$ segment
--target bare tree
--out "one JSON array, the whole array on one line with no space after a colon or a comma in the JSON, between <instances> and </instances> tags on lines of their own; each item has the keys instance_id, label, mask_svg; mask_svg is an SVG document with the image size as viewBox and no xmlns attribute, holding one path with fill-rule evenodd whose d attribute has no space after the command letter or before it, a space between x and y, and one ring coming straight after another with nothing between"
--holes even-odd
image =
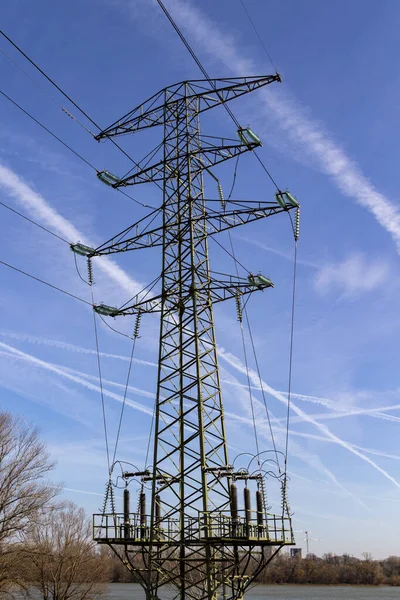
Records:
<instances>
[{"instance_id":1,"label":"bare tree","mask_svg":"<svg viewBox=\"0 0 400 600\"><path fill-rule=\"evenodd\" d=\"M36 599L38 591L43 600L90 600L100 595L103 591L104 587L101 582L108 580L108 563L96 549L96 545L92 540L91 525L86 516L84 510L71 503L67 503L63 509L53 509L46 512L40 522L34 523L27 534L26 547L26 561L32 594Z\"/></svg>"},{"instance_id":2,"label":"bare tree","mask_svg":"<svg viewBox=\"0 0 400 600\"><path fill-rule=\"evenodd\" d=\"M23 420L3 411L0 415L0 591L7 590L11 584L21 583L21 572L19 559L21 547L19 543L22 534L28 523L33 521L46 505L50 503L59 490L47 480L47 476L54 466L44 445L40 440L37 429Z\"/></svg>"}]
</instances>

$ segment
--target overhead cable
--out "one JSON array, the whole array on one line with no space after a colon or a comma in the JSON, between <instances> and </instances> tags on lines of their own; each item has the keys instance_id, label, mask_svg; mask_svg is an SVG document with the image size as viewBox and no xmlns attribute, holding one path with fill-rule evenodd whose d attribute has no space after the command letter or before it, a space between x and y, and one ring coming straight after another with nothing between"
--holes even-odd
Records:
<instances>
[{"instance_id":1,"label":"overhead cable","mask_svg":"<svg viewBox=\"0 0 400 600\"><path fill-rule=\"evenodd\" d=\"M107 422L105 407L105 400L104 395L102 373L99 346L98 332L97 329L96 313L93 309L93 319L95 339L95 345L96 351L99 380L100 391L101 395L102 415L103 424L105 440L106 454L109 477L111 478L111 470L110 457L108 437ZM92 306L95 305L93 289L93 285L91 282L90 286Z\"/></svg>"},{"instance_id":2,"label":"overhead cable","mask_svg":"<svg viewBox=\"0 0 400 600\"><path fill-rule=\"evenodd\" d=\"M250 23L262 47L272 66L276 72L278 72L276 67L266 46L250 14L250 13L245 5L244 0L239 0L242 7L244 11L247 16Z\"/></svg>"},{"instance_id":3,"label":"overhead cable","mask_svg":"<svg viewBox=\"0 0 400 600\"><path fill-rule=\"evenodd\" d=\"M214 89L217 93L218 97L220 97L215 85L204 67L187 40L161 0L157 0L158 4L165 14L178 35L185 46L201 71L209 83ZM238 129L241 129L240 123L233 113L229 106L223 102L223 106L229 115L232 119Z\"/></svg>"},{"instance_id":4,"label":"overhead cable","mask_svg":"<svg viewBox=\"0 0 400 600\"><path fill-rule=\"evenodd\" d=\"M0 89L0 94L20 110L27 116L48 133L76 156L90 167L97 172L97 169L87 160L70 146L50 130L31 114L4 92Z\"/></svg>"},{"instance_id":5,"label":"overhead cable","mask_svg":"<svg viewBox=\"0 0 400 600\"><path fill-rule=\"evenodd\" d=\"M54 138L65 147L69 150L78 158L84 162L85 164L98 173L98 169L80 154L65 142L37 119L9 96L4 92L0 89L0 94L32 120ZM119 188L113 188L137 204L145 208L153 208L151 206L141 202L128 194Z\"/></svg>"},{"instance_id":6,"label":"overhead cable","mask_svg":"<svg viewBox=\"0 0 400 600\"><path fill-rule=\"evenodd\" d=\"M22 213L13 208L1 201L0 200L0 205L21 217L22 218L27 221L48 233L69 245L70 243L62 237L54 232L50 230L33 220Z\"/></svg>"},{"instance_id":7,"label":"overhead cable","mask_svg":"<svg viewBox=\"0 0 400 600\"><path fill-rule=\"evenodd\" d=\"M290 412L291 398L292 376L293 355L294 337L294 323L295 315L296 293L297 258L298 236L296 236L295 229L291 215L289 212L289 216L295 236L294 243L293 280L292 293L291 319L290 334L289 364L288 381L288 391L287 414L287 423L285 447L285 477L287 472L288 453L289 431Z\"/></svg>"},{"instance_id":8,"label":"overhead cable","mask_svg":"<svg viewBox=\"0 0 400 600\"><path fill-rule=\"evenodd\" d=\"M178 35L201 71L211 86L216 92L218 97L221 98L213 81L185 37L161 0L157 0L157 2L165 14ZM280 189L260 157L258 155L255 150L252 151L268 176L278 191L280 191ZM241 129L241 125L231 109L222 99L222 104L236 126L238 130Z\"/></svg>"},{"instance_id":9,"label":"overhead cable","mask_svg":"<svg viewBox=\"0 0 400 600\"><path fill-rule=\"evenodd\" d=\"M88 305L91 306L93 305L89 302L71 293L66 291L35 276L12 265L4 261L0 260L0 264L1 264L32 279L41 283L60 292Z\"/></svg>"},{"instance_id":10,"label":"overhead cable","mask_svg":"<svg viewBox=\"0 0 400 600\"><path fill-rule=\"evenodd\" d=\"M72 104L78 110L101 132L102 128L78 105L51 77L46 74L44 70L39 67L37 63L26 54L4 31L0 30L0 34L36 69ZM120 146L112 138L108 138L113 144L116 147L138 168L138 163ZM80 122L63 107L62 106L63 111L70 117L76 120L81 125L84 127ZM156 182L157 186L162 189L160 185ZM93 133L87 130L93 137ZM128 194L123 194L128 197Z\"/></svg>"}]
</instances>

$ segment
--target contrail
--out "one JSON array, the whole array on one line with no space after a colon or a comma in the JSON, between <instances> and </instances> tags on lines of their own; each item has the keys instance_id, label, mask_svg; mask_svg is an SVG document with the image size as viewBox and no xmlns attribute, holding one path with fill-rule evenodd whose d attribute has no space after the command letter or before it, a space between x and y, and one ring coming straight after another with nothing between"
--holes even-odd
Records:
<instances>
[{"instance_id":1,"label":"contrail","mask_svg":"<svg viewBox=\"0 0 400 600\"><path fill-rule=\"evenodd\" d=\"M365 415L384 420L395 422L400 421L400 417L385 414L381 411L396 410L400 409L400 404L377 407L366 409L355 407L351 410L344 408L327 398L324 398L292 392L290 397L299 399L308 402L321 405L335 411L332 413L322 413L310 415L314 418L320 420L342 418L355 415ZM220 380L227 384L245 389L248 389L248 385L241 383L236 380L233 381L225 379ZM262 391L260 385L252 385L250 389ZM301 422L303 419L299 417L294 417L290 422ZM283 396L287 398L287 392L275 390ZM281 423L286 419L277 419L277 423Z\"/></svg>"},{"instance_id":2,"label":"contrail","mask_svg":"<svg viewBox=\"0 0 400 600\"><path fill-rule=\"evenodd\" d=\"M400 418L393 415L388 415L384 413L384 411L393 410L400 410L400 403L395 405L391 405L366 409L359 408L355 408L351 410L346 410L338 407L330 406L330 408L334 408L335 412L331 413L319 413L308 415L314 419L321 421L360 415L365 415L393 422L399 422ZM300 422L303 420L301 417L294 417L291 423ZM284 421L280 418L280 422Z\"/></svg>"},{"instance_id":3,"label":"contrail","mask_svg":"<svg viewBox=\"0 0 400 600\"><path fill-rule=\"evenodd\" d=\"M67 491L76 493L80 493L90 495L92 495L104 497L104 494L103 494L96 492L92 492L90 491L77 489L64 487L63 490L63 491Z\"/></svg>"},{"instance_id":4,"label":"contrail","mask_svg":"<svg viewBox=\"0 0 400 600\"><path fill-rule=\"evenodd\" d=\"M397 252L400 253L400 213L398 207L390 201L371 184L354 161L348 157L343 149L333 141L318 123L304 114L304 110L284 93L268 86L260 91L261 104L264 114L258 117L256 126L263 127L265 118L272 118L300 152L303 161L305 154L314 159L321 171L328 175L341 192L369 211L380 225L390 234L396 246ZM235 75L256 73L262 71L252 59L244 56L237 44L235 37L224 32L196 6L188 0L168 0L167 6L177 24L190 37L190 42L194 44L215 63L220 63L228 73ZM148 7L149 3L145 3L135 0L129 4L132 10L137 13L138 6ZM155 1L150 3L156 9Z\"/></svg>"},{"instance_id":5,"label":"contrail","mask_svg":"<svg viewBox=\"0 0 400 600\"><path fill-rule=\"evenodd\" d=\"M318 441L328 443L336 443L336 441L324 436L319 435L310 433L296 431L296 430L289 429L290 436L299 437ZM397 455L369 448L363 447L347 442L350 446L365 453L392 459L396 460L400 460L400 455ZM280 427L275 427L276 431L279 431L286 434L286 428ZM244 418L239 416L238 416L238 418Z\"/></svg>"},{"instance_id":6,"label":"contrail","mask_svg":"<svg viewBox=\"0 0 400 600\"><path fill-rule=\"evenodd\" d=\"M156 396L154 393L130 385L126 386L126 384L113 381L108 379L102 378L103 383L111 386L129 390L134 393L154 400ZM54 365L65 370L63 371L69 372L93 381L98 381L99 377L94 375L93 375L73 369L72 368L60 365Z\"/></svg>"},{"instance_id":7,"label":"contrail","mask_svg":"<svg viewBox=\"0 0 400 600\"><path fill-rule=\"evenodd\" d=\"M88 377L92 376L79 372L83 376L77 377L68 372L71 369L65 369L57 365L44 361L24 352L20 351L14 347L0 342L0 348L5 349L1 353L16 359L23 360L68 379L83 386L93 391L100 392L100 387L92 384L81 377ZM339 482L332 472L328 469L319 461L318 465L315 464L316 457L307 453L307 456L300 456L305 453L301 451L298 456L307 463L328 476L331 481L343 491L357 502L365 505ZM153 416L153 411L138 403L130 400L126 400L127 406L134 409L147 414ZM252 422L250 418L245 418L234 413L226 412L226 417L240 421L252 427ZM120 402L123 402L123 397L109 391L103 387L103 391L104 395ZM312 434L304 434L305 437L317 438L322 441L332 441L328 439L318 436L312 436ZM112 385L123 385L115 382L107 382ZM298 432L292 432L296 435Z\"/></svg>"},{"instance_id":8,"label":"contrail","mask_svg":"<svg viewBox=\"0 0 400 600\"><path fill-rule=\"evenodd\" d=\"M317 455L308 452L296 444L296 448L293 450L294 443L292 440L292 448L296 457L319 472L327 476L329 480L343 492L366 509L370 510L368 506L359 498L346 488L326 466ZM247 417L240 414L225 411L225 416L230 419L237 420L246 424L253 430L253 417L250 410L247 393L242 399L245 390L242 388L239 393L239 398L243 410L247 413ZM269 441L271 433L265 417L265 407L257 398L253 397L253 403L255 411L255 416L260 430ZM282 433L282 446L285 443L286 429L279 427L274 427L275 439L275 443L277 440L277 432ZM270 411L270 418L275 423L278 421ZM322 438L322 441L329 442L333 441L327 438ZM233 380L238 381L233 375L229 375ZM314 438L319 436L311 436Z\"/></svg>"},{"instance_id":9,"label":"contrail","mask_svg":"<svg viewBox=\"0 0 400 600\"><path fill-rule=\"evenodd\" d=\"M334 434L324 425L315 420L292 402L291 409L304 420L312 424L327 437L339 445L369 464L383 475L396 486L400 488L400 483L393 477L371 459L363 454L351 445ZM223 348L219 347L219 356L239 372L247 374L246 368L237 357L225 351ZM287 398L283 395L275 390L263 381L260 383L268 393L287 406ZM248 372L250 380L254 383L259 381L258 374L250 369Z\"/></svg>"},{"instance_id":10,"label":"contrail","mask_svg":"<svg viewBox=\"0 0 400 600\"><path fill-rule=\"evenodd\" d=\"M53 208L49 204L44 198L30 187L14 172L3 165L0 165L0 185L5 191L10 196L22 207L28 212L31 217L35 218L72 243L79 242L89 246L94 246L73 224L62 216ZM143 286L134 280L112 260L106 257L102 257L101 260L96 261L96 266L121 287L125 291L132 296L140 292Z\"/></svg>"},{"instance_id":11,"label":"contrail","mask_svg":"<svg viewBox=\"0 0 400 600\"><path fill-rule=\"evenodd\" d=\"M393 405L368 409L358 409L351 411L346 411L340 408L329 399L309 395L292 393L292 397L305 401L320 404L335 410L335 413L325 413L310 415L315 419L331 419L345 417L359 414L361 415L365 414L383 420L398 422L400 418L390 415L379 414L385 410L393 410L400 409L400 405ZM0 336L7 337L36 344L54 347L78 353L96 355L96 351L92 349L60 341L14 332L0 331ZM101 357L114 359L129 362L131 357L112 353L100 352ZM238 388L247 389L248 386L237 381L222 378L221 382ZM132 362L140 365L153 367L157 367L156 363L140 359L134 358ZM151 393L144 390L130 386L131 390L145 396L154 397ZM62 367L66 370L70 370L81 376L96 379L96 377L65 367ZM106 384L124 387L124 384L104 380ZM257 390L261 390L260 385L253 385L252 389ZM301 417L295 417L291 422L302 421ZM284 396L288 397L285 392L277 392ZM282 419L277 419L277 423L282 422Z\"/></svg>"},{"instance_id":12,"label":"contrail","mask_svg":"<svg viewBox=\"0 0 400 600\"><path fill-rule=\"evenodd\" d=\"M0 347L8 351L20 359L26 360L32 364L70 380L83 386L92 391L101 392L100 386L91 383L85 379L71 374L52 364L37 358L30 354L21 351L14 347L0 341ZM148 415L153 416L153 411L146 406L134 401L126 399L126 405L136 409ZM108 397L119 402L123 402L123 397L103 388L103 394Z\"/></svg>"},{"instance_id":13,"label":"contrail","mask_svg":"<svg viewBox=\"0 0 400 600\"><path fill-rule=\"evenodd\" d=\"M24 334L14 332L0 331L0 336L6 337L41 345L45 345L70 351L82 354L97 355L96 350L60 341ZM100 356L107 358L110 358L130 362L131 358L127 356L103 352L99 352ZM157 367L156 363L135 358L133 358L132 362L145 366Z\"/></svg>"}]
</instances>

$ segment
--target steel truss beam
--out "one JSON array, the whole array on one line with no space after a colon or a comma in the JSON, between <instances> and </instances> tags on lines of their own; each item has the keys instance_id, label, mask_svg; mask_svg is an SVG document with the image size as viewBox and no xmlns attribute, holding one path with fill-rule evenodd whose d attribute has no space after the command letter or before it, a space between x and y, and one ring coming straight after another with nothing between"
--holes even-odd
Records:
<instances>
[{"instance_id":1,"label":"steel truss beam","mask_svg":"<svg viewBox=\"0 0 400 600\"><path fill-rule=\"evenodd\" d=\"M203 80L184 81L166 88L158 92L145 102L134 109L96 136L97 140L113 136L121 135L156 126L162 126L165 122L164 118L165 112L171 106L175 107L180 101L189 102L199 100L197 114L205 111L274 82L281 81L281 77L277 74L269 76L215 79L210 82Z\"/></svg>"}]
</instances>

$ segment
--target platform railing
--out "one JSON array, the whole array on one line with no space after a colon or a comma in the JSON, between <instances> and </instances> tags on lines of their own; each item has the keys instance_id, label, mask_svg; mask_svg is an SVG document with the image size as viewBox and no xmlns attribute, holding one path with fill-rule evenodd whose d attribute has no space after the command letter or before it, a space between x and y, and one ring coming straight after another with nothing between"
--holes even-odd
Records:
<instances>
[{"instance_id":1,"label":"platform railing","mask_svg":"<svg viewBox=\"0 0 400 600\"><path fill-rule=\"evenodd\" d=\"M233 519L229 511L199 512L197 517L186 517L184 521L185 539L189 542L205 540L222 540L233 542L258 542L271 545L288 544L293 543L293 536L290 519L282 516L268 513L266 517L261 518L254 510L246 515L245 511L238 511L237 518ZM128 522L122 514L97 514L93 516L93 529L94 539L101 542L109 540L119 543L149 543L151 535L150 522L150 515L141 515L137 513L130 513ZM180 523L178 519L161 517L153 531L152 542L173 543L180 539Z\"/></svg>"}]
</instances>

